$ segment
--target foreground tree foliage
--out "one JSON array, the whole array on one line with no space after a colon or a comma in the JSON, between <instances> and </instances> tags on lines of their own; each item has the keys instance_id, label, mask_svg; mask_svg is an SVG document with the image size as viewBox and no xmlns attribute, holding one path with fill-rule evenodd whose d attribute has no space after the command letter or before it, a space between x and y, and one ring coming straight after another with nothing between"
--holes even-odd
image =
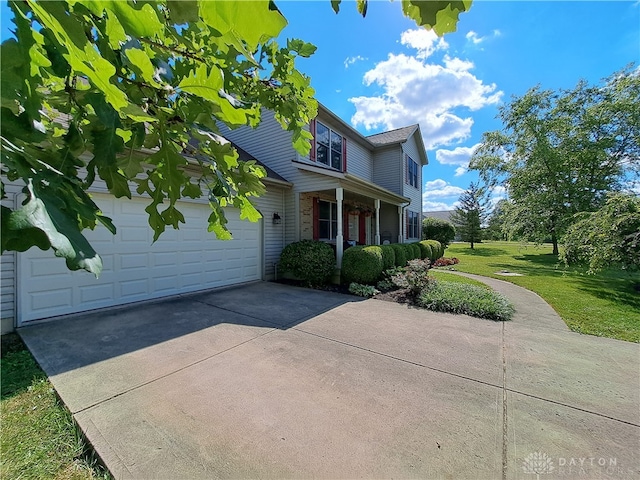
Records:
<instances>
[{"instance_id":1,"label":"foreground tree foliage","mask_svg":"<svg viewBox=\"0 0 640 480\"><path fill-rule=\"evenodd\" d=\"M631 66L607 78L602 85L593 86L581 81L574 89L558 92L534 88L500 109L499 117L503 123L503 130L485 133L481 145L474 153L469 167L478 171L483 181L489 186L502 185L506 188L511 202L506 212L505 223L511 232L529 240L540 241L550 237L554 253L558 255L558 243L578 212L593 211L602 205L608 192L624 189L626 181L638 176L640 167L640 73Z\"/></svg>"},{"instance_id":2,"label":"foreground tree foliage","mask_svg":"<svg viewBox=\"0 0 640 480\"><path fill-rule=\"evenodd\" d=\"M266 0L241 2L194 0L132 1L100 0L34 1L9 1L14 16L14 37L2 43L1 125L2 129L2 197L8 180L23 182L26 201L17 209L2 205L2 250L24 251L35 245L65 258L69 269L85 269L98 275L102 268L102 260L80 232L100 223L115 234L115 227L86 193L99 176L113 196L132 198L132 187L138 195L149 196L148 218L156 241L168 225L177 228L185 221L177 202L182 198L208 198L211 209L208 228L221 239L231 238L224 212L226 205L240 208L241 218L256 221L261 217L250 200L264 192L264 170L253 162L240 162L232 145L219 135L218 121L231 128L259 125L262 107L272 110L283 128L291 132L294 147L303 155L310 150L308 123L318 113L309 78L295 68L295 59L312 55L316 46L293 38L281 46L276 41L287 22L273 2ZM455 29L458 14L468 9L471 1L425 2L402 0L404 13L441 34ZM368 2L359 0L356 6L364 16ZM336 12L341 2L333 0Z\"/></svg>"},{"instance_id":3,"label":"foreground tree foliage","mask_svg":"<svg viewBox=\"0 0 640 480\"><path fill-rule=\"evenodd\" d=\"M563 240L564 250L561 255L563 260L568 264L586 264L589 268L589 273L593 273L609 268L617 267L631 271L640 269L640 199L637 195L626 193L617 193L609 196L603 207L594 212L585 212L577 215L577 220L567 231Z\"/></svg>"},{"instance_id":4,"label":"foreground tree foliage","mask_svg":"<svg viewBox=\"0 0 640 480\"><path fill-rule=\"evenodd\" d=\"M462 241L470 243L470 248L474 250L474 245L482 240L482 224L487 214L487 207L484 190L476 183L472 182L469 187L459 198L459 205L451 215L451 219L461 237Z\"/></svg>"}]
</instances>

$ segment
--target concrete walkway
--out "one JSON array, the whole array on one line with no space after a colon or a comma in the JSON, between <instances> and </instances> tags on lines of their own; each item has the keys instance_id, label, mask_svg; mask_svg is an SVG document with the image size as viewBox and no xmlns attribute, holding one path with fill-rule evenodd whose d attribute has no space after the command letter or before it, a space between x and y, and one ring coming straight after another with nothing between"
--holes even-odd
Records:
<instances>
[{"instance_id":1,"label":"concrete walkway","mask_svg":"<svg viewBox=\"0 0 640 480\"><path fill-rule=\"evenodd\" d=\"M516 319L505 323L424 311L386 302L266 283L182 297L147 305L89 314L21 329L21 335L115 478L474 478L640 478L640 345L572 333L539 297L509 283L485 279L517 304Z\"/></svg>"}]
</instances>

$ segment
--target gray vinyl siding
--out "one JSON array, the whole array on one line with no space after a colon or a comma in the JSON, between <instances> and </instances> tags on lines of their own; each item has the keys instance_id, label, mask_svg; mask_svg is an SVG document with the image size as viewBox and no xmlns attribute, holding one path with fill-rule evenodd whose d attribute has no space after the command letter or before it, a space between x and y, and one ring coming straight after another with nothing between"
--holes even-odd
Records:
<instances>
[{"instance_id":1,"label":"gray vinyl siding","mask_svg":"<svg viewBox=\"0 0 640 480\"><path fill-rule=\"evenodd\" d=\"M373 182L373 157L371 152L355 141L347 137L347 172L370 182Z\"/></svg>"},{"instance_id":2,"label":"gray vinyl siding","mask_svg":"<svg viewBox=\"0 0 640 480\"><path fill-rule=\"evenodd\" d=\"M284 130L275 119L273 113L263 109L261 122L257 128L243 127L232 130L219 122L220 134L235 143L248 153L271 168L288 181L292 181L290 177L294 171L292 160L297 159L298 155L292 144L292 133Z\"/></svg>"},{"instance_id":3,"label":"gray vinyl siding","mask_svg":"<svg viewBox=\"0 0 640 480\"><path fill-rule=\"evenodd\" d=\"M263 250L264 272L264 280L273 280L275 272L274 266L279 260L280 254L285 245L285 229L287 225L293 218L288 216L285 211L284 198L286 191L281 188L269 186L266 193L255 200L255 204L263 216L263 236L264 246ZM273 213L278 213L281 218L281 224L273 224Z\"/></svg>"},{"instance_id":4,"label":"gray vinyl siding","mask_svg":"<svg viewBox=\"0 0 640 480\"><path fill-rule=\"evenodd\" d=\"M9 251L4 253L0 257L0 333L4 334L13 330L15 321L17 299L16 298L16 265L17 261L15 252ZM22 186L17 183L7 183L5 185L5 192L8 197L2 200L2 205L6 206L13 209L17 204L17 195L21 192Z\"/></svg>"},{"instance_id":5,"label":"gray vinyl siding","mask_svg":"<svg viewBox=\"0 0 640 480\"><path fill-rule=\"evenodd\" d=\"M383 149L375 152L374 161L373 182L395 193L402 194L403 169L402 168L402 152L398 144L385 149Z\"/></svg>"},{"instance_id":6,"label":"gray vinyl siding","mask_svg":"<svg viewBox=\"0 0 640 480\"><path fill-rule=\"evenodd\" d=\"M410 185L403 180L403 190L402 194L406 197L410 198L411 202L408 208L411 211L416 212L421 214L422 210L422 189L423 171L424 165L421 165L421 159L422 157L419 152L417 143L415 140L415 134L408 141L402 144L403 153L411 157L414 161L418 163L418 189ZM404 165L405 159L403 154L403 174L404 172Z\"/></svg>"}]
</instances>

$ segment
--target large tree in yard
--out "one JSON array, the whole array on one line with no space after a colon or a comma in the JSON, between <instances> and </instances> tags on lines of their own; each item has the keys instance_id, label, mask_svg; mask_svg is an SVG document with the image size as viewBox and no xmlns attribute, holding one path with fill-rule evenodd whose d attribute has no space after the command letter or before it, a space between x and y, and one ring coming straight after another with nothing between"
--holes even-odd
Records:
<instances>
[{"instance_id":1,"label":"large tree in yard","mask_svg":"<svg viewBox=\"0 0 640 480\"><path fill-rule=\"evenodd\" d=\"M294 147L303 154L309 152L311 135L306 127L318 110L309 78L296 69L295 59L312 55L316 47L296 38L276 43L287 21L272 1L161 0L155 1L89 0L41 1L9 1L14 17L14 37L2 43L1 107L2 197L7 181L23 184L26 201L20 206L2 205L1 249L23 251L35 246L65 258L69 269L84 269L99 275L102 260L80 232L101 224L114 233L116 228L86 193L99 176L114 197L132 197L132 189L150 199L146 211L156 240L168 225L176 229L183 222L179 199L207 197L212 208L207 227L221 239L230 238L223 207L239 207L243 219L257 221L260 215L250 200L266 191L261 179L266 172L254 162L239 162L236 150L219 133L219 122L230 128L259 125L263 107L272 111L283 128L291 132ZM454 30L459 13L469 9L471 0L433 2L402 0L403 13L440 34ZM366 14L367 1L358 0L356 5L361 14ZM330 1L337 13L340 0Z\"/></svg>"},{"instance_id":2,"label":"large tree in yard","mask_svg":"<svg viewBox=\"0 0 640 480\"><path fill-rule=\"evenodd\" d=\"M536 87L500 108L499 117L503 124L503 130L485 133L480 146L474 153L469 167L478 171L487 186L504 185L511 201L507 221L512 230L527 239L539 241L549 237L553 244L553 252L558 255L558 244L566 230L573 222L575 213L593 211L602 206L608 192L625 189L625 183L637 177L640 169L640 71L630 66L606 79L602 85L592 86L582 81L574 89L557 92Z\"/></svg>"},{"instance_id":3,"label":"large tree in yard","mask_svg":"<svg viewBox=\"0 0 640 480\"><path fill-rule=\"evenodd\" d=\"M589 274L609 268L619 268L630 271L640 269L640 197L634 194L617 193L609 196L603 207L594 212L583 212L577 215L576 222L570 226L563 240L563 246L562 259L568 264L586 264L589 268Z\"/></svg>"},{"instance_id":4,"label":"large tree in yard","mask_svg":"<svg viewBox=\"0 0 640 480\"><path fill-rule=\"evenodd\" d=\"M467 190L460 195L459 204L451 215L451 219L461 237L462 241L469 242L471 249L474 249L474 245L482 240L482 226L483 222L486 217L487 208L484 190L476 183L472 182Z\"/></svg>"}]
</instances>

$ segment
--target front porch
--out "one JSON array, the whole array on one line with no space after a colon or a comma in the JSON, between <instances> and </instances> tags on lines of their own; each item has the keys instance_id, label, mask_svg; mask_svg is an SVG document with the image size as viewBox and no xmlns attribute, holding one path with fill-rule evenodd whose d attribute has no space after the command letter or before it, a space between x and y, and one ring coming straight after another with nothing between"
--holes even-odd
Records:
<instances>
[{"instance_id":1,"label":"front porch","mask_svg":"<svg viewBox=\"0 0 640 480\"><path fill-rule=\"evenodd\" d=\"M343 187L298 193L300 236L300 240L316 240L328 243L335 247L337 267L341 268L342 256L345 248L356 245L375 245L405 242L405 208L408 204L406 198L384 192L379 195L368 195L363 192Z\"/></svg>"}]
</instances>

